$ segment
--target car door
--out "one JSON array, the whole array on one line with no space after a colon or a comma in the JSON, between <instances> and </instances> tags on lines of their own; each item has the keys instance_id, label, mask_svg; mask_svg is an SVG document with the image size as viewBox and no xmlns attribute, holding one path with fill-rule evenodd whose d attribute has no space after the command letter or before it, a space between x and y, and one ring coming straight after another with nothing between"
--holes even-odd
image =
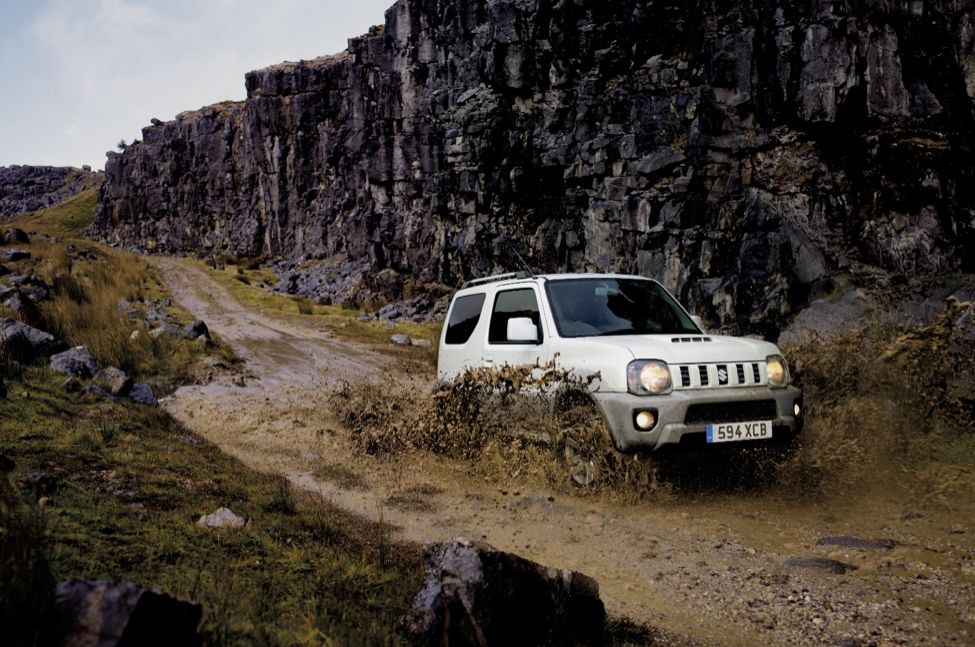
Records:
<instances>
[{"instance_id":1,"label":"car door","mask_svg":"<svg viewBox=\"0 0 975 647\"><path fill-rule=\"evenodd\" d=\"M545 323L539 308L540 296L535 285L527 285L501 289L496 292L491 310L489 328L481 359L483 365L498 367L507 364L513 366L538 363L545 364L548 360L548 336ZM508 338L508 322L517 318L529 318L536 327L537 341L516 341Z\"/></svg>"}]
</instances>

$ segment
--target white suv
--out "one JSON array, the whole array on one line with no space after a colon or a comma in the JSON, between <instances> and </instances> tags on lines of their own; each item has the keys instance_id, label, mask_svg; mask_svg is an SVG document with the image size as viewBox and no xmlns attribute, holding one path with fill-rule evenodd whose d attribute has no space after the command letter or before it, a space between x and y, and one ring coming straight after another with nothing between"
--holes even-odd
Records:
<instances>
[{"instance_id":1,"label":"white suv","mask_svg":"<svg viewBox=\"0 0 975 647\"><path fill-rule=\"evenodd\" d=\"M534 276L526 271L467 282L452 300L440 341L438 375L440 383L449 383L470 368L544 364L553 360L557 367L583 379L598 374L587 390L602 415L617 450L624 452L697 447L719 444L724 446L790 442L801 432L803 417L802 392L791 385L787 363L775 345L759 340L712 335L702 332L700 319L689 315L666 289L653 280L635 276L608 274L567 274Z\"/></svg>"}]
</instances>

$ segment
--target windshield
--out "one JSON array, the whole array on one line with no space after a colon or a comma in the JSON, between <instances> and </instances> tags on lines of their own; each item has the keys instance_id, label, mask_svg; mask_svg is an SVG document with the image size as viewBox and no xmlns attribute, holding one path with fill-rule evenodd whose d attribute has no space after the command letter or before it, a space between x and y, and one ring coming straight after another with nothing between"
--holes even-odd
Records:
<instances>
[{"instance_id":1,"label":"windshield","mask_svg":"<svg viewBox=\"0 0 975 647\"><path fill-rule=\"evenodd\" d=\"M576 337L653 334L700 334L700 330L666 290L654 281L642 279L586 278L549 281L546 286L556 325L562 337Z\"/></svg>"}]
</instances>

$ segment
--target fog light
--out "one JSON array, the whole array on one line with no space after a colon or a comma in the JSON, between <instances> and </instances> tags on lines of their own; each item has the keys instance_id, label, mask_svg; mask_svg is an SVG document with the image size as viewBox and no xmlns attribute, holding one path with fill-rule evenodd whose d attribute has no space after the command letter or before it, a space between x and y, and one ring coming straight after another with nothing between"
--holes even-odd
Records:
<instances>
[{"instance_id":1,"label":"fog light","mask_svg":"<svg viewBox=\"0 0 975 647\"><path fill-rule=\"evenodd\" d=\"M649 411L641 411L636 414L635 420L638 427L643 430L647 430L654 426L655 422L655 417L653 413Z\"/></svg>"},{"instance_id":2,"label":"fog light","mask_svg":"<svg viewBox=\"0 0 975 647\"><path fill-rule=\"evenodd\" d=\"M801 416L801 407L800 405L797 401L794 405L794 413L797 418Z\"/></svg>"}]
</instances>

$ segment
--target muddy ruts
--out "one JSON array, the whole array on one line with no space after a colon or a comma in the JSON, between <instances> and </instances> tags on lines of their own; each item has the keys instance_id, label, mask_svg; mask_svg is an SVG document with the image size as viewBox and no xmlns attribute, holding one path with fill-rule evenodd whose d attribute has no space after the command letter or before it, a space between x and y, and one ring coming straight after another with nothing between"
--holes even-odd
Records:
<instances>
[{"instance_id":1,"label":"muddy ruts","mask_svg":"<svg viewBox=\"0 0 975 647\"><path fill-rule=\"evenodd\" d=\"M211 106L144 130L144 141L109 157L94 235L130 247L174 253L231 253L295 259L342 256L353 262L368 259L367 272L391 269L420 281L453 284L472 276L520 268L515 250L537 271L619 270L656 277L700 314L743 332L773 333L798 304L829 288L834 275L868 264L907 276L975 269L964 249L975 241L975 168L972 161L975 45L971 0L923 2L646 2L421 0L393 4L383 25L351 41L341 55L275 66L247 74L247 100Z\"/></svg>"}]
</instances>

